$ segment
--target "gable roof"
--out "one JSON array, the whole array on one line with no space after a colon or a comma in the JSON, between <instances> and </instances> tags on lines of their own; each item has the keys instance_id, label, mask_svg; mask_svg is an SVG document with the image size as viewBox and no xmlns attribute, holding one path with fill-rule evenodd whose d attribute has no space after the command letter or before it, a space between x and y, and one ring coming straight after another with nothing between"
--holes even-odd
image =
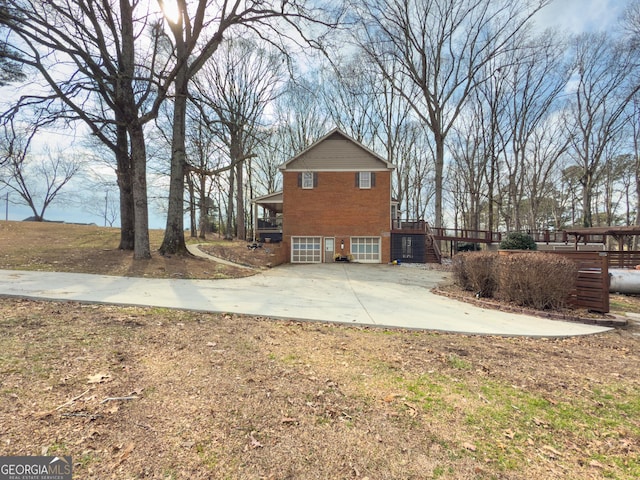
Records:
<instances>
[{"instance_id":1,"label":"gable roof","mask_svg":"<svg viewBox=\"0 0 640 480\"><path fill-rule=\"evenodd\" d=\"M326 135L315 142L303 151L289 160L278 168L282 171L378 171L395 169L394 165L388 162L377 154L338 129L334 129Z\"/></svg>"}]
</instances>

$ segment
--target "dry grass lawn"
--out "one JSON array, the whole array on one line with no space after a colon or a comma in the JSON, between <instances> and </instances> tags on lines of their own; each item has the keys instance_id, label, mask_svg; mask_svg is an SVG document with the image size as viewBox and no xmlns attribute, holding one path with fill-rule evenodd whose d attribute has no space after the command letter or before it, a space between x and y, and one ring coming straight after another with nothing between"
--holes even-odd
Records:
<instances>
[{"instance_id":1,"label":"dry grass lawn","mask_svg":"<svg viewBox=\"0 0 640 480\"><path fill-rule=\"evenodd\" d=\"M72 455L75 479L561 479L640 478L640 330L632 326L595 336L551 340L469 336L280 321L267 318L199 313L150 308L133 308L0 298L0 455ZM154 259L141 267L117 249L117 232L93 227L0 223L0 267L124 274L211 278L235 275L231 270L194 258ZM633 300L619 299L617 309L637 309ZM243 256L246 246L239 244L236 251Z\"/></svg>"}]
</instances>

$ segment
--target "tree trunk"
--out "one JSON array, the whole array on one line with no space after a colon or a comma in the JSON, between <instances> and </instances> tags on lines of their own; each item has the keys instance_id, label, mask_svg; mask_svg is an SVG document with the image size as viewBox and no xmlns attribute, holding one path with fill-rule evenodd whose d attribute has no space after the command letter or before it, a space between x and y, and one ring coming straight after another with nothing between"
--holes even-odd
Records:
<instances>
[{"instance_id":1,"label":"tree trunk","mask_svg":"<svg viewBox=\"0 0 640 480\"><path fill-rule=\"evenodd\" d=\"M151 259L148 225L148 207L146 173L146 151L143 127L138 121L138 111L134 92L133 81L135 68L133 20L131 6L127 0L120 0L120 5L122 20L122 56L118 80L116 84L116 103L121 110L117 118L126 128L131 145L130 178L131 195L133 206L133 219L134 259ZM124 154L124 140L122 131L118 131L118 141L122 156Z\"/></svg>"},{"instance_id":2,"label":"tree trunk","mask_svg":"<svg viewBox=\"0 0 640 480\"><path fill-rule=\"evenodd\" d=\"M229 171L229 187L227 207L226 225L224 238L227 240L232 240L234 236L233 220L234 216L234 197L235 175L235 168L231 168Z\"/></svg>"},{"instance_id":3,"label":"tree trunk","mask_svg":"<svg viewBox=\"0 0 640 480\"><path fill-rule=\"evenodd\" d=\"M440 132L434 133L436 147L435 170L435 227L440 229L443 225L443 217L442 213L443 211L442 207L443 203L443 175L444 167L445 145L444 146L445 138Z\"/></svg>"},{"instance_id":4,"label":"tree trunk","mask_svg":"<svg viewBox=\"0 0 640 480\"><path fill-rule=\"evenodd\" d=\"M636 198L636 208L635 225L640 226L640 157L636 147L635 162L635 176ZM638 250L639 240L637 235L633 237L633 249Z\"/></svg>"},{"instance_id":5,"label":"tree trunk","mask_svg":"<svg viewBox=\"0 0 640 480\"><path fill-rule=\"evenodd\" d=\"M117 176L117 182L119 189L121 230L120 231L120 244L118 248L121 250L134 250L135 242L135 223L132 178L132 170L131 159L129 153L127 127L118 123L117 130L117 147L116 158L117 168L116 172Z\"/></svg>"},{"instance_id":6,"label":"tree trunk","mask_svg":"<svg viewBox=\"0 0 640 480\"><path fill-rule=\"evenodd\" d=\"M171 165L168 210L164 238L160 250L161 255L174 254L186 254L186 246L184 234L184 183L186 167L185 139L186 117L188 90L188 75L186 61L184 63L175 79L175 86L176 94L174 104ZM186 58L186 55L179 52L177 58Z\"/></svg>"},{"instance_id":7,"label":"tree trunk","mask_svg":"<svg viewBox=\"0 0 640 480\"><path fill-rule=\"evenodd\" d=\"M190 229L190 238L197 238L196 213L196 201L194 181L191 174L186 174L186 181L189 194L189 207Z\"/></svg>"},{"instance_id":8,"label":"tree trunk","mask_svg":"<svg viewBox=\"0 0 640 480\"><path fill-rule=\"evenodd\" d=\"M583 180L582 202L583 210L582 219L582 223L583 227L591 227L593 226L591 210L593 182L592 177L590 173L586 173L586 174Z\"/></svg>"},{"instance_id":9,"label":"tree trunk","mask_svg":"<svg viewBox=\"0 0 640 480\"><path fill-rule=\"evenodd\" d=\"M243 187L244 171L243 162L239 162L236 166L236 170L237 192L236 191L237 207L236 221L237 227L237 239L246 240L245 212L244 203L244 185Z\"/></svg>"},{"instance_id":10,"label":"tree trunk","mask_svg":"<svg viewBox=\"0 0 640 480\"><path fill-rule=\"evenodd\" d=\"M206 189L206 175L200 173L199 177L200 187L199 212L199 238L204 239L206 238L206 234L209 229L209 221L208 210L207 195L205 195Z\"/></svg>"},{"instance_id":11,"label":"tree trunk","mask_svg":"<svg viewBox=\"0 0 640 480\"><path fill-rule=\"evenodd\" d=\"M147 259L151 258L149 238L148 217L148 207L146 173L146 151L143 130L142 126L136 122L129 126L129 133L131 141L132 157L132 189L134 204L134 226L135 230L134 235L135 242L134 249L134 259Z\"/></svg>"},{"instance_id":12,"label":"tree trunk","mask_svg":"<svg viewBox=\"0 0 640 480\"><path fill-rule=\"evenodd\" d=\"M131 165L131 158L129 155L129 141L127 135L127 128L123 125L118 125L117 130L117 140L116 165L117 163L116 173L120 195L120 244L117 249L124 250L133 250L135 243L135 219L133 205L133 191Z\"/></svg>"}]
</instances>

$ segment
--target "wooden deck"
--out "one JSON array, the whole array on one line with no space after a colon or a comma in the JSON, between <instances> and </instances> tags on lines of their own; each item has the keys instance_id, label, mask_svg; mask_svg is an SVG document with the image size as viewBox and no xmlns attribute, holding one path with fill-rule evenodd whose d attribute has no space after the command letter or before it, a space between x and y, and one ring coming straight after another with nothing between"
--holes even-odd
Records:
<instances>
[{"instance_id":1,"label":"wooden deck","mask_svg":"<svg viewBox=\"0 0 640 480\"><path fill-rule=\"evenodd\" d=\"M423 233L428 232L437 240L460 242L492 244L501 242L503 237L507 233L485 230L450 228L439 228L433 227L423 220L394 220L392 231L398 233ZM630 227L610 227L609 230L594 228L590 229L554 231L548 230L522 232L531 236L536 243L548 244L553 243L576 244L606 243L607 236L613 236L617 230L625 231Z\"/></svg>"},{"instance_id":2,"label":"wooden deck","mask_svg":"<svg viewBox=\"0 0 640 480\"><path fill-rule=\"evenodd\" d=\"M452 228L439 228L431 227L425 220L394 220L392 233L428 233L436 240L455 241L473 243L499 243L503 235L499 232L493 232L486 230L458 229Z\"/></svg>"}]
</instances>

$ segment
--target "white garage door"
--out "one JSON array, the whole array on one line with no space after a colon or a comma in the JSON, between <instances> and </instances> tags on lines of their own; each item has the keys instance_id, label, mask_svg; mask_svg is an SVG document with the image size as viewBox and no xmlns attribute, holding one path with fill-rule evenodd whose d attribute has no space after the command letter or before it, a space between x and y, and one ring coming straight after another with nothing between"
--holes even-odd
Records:
<instances>
[{"instance_id":1,"label":"white garage door","mask_svg":"<svg viewBox=\"0 0 640 480\"><path fill-rule=\"evenodd\" d=\"M351 254L353 257L354 261L365 263L381 263L381 239L378 237L351 237Z\"/></svg>"},{"instance_id":2,"label":"white garage door","mask_svg":"<svg viewBox=\"0 0 640 480\"><path fill-rule=\"evenodd\" d=\"M320 263L322 255L321 248L321 237L292 237L291 263Z\"/></svg>"}]
</instances>

